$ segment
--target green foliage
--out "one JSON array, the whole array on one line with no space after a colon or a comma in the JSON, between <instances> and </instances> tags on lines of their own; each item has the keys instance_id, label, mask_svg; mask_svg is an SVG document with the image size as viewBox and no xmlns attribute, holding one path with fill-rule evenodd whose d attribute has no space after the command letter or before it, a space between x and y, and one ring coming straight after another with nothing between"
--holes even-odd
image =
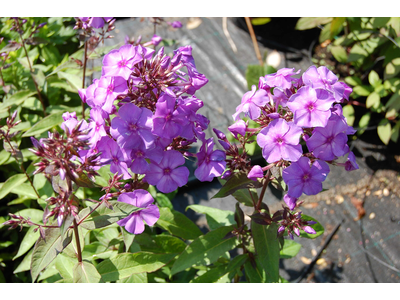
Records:
<instances>
[{"instance_id":1,"label":"green foliage","mask_svg":"<svg viewBox=\"0 0 400 300\"><path fill-rule=\"evenodd\" d=\"M297 30L304 30L322 26L319 42L323 43L330 42L327 48L338 62L342 64L348 64L350 68L348 74L343 74L345 82L353 88L353 92L350 96L350 104L346 105L347 110L345 115L352 115L351 119L347 118L349 125L359 127L358 134L363 134L369 127L374 128L377 124L377 133L382 142L387 145L390 141L397 142L398 138L400 104L400 40L399 36L400 30L400 17L374 17L362 18L358 17L312 18L300 18L296 26ZM356 124L354 115L359 111L363 114ZM363 110L359 105L367 107L367 111ZM349 107L353 107L352 112Z\"/></svg>"}]
</instances>

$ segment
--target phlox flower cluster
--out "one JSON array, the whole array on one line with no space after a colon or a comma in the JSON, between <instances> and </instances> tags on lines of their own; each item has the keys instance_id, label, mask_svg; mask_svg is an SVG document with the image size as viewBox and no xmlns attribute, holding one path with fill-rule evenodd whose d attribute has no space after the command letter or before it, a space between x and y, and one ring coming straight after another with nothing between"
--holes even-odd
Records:
<instances>
[{"instance_id":1,"label":"phlox flower cluster","mask_svg":"<svg viewBox=\"0 0 400 300\"><path fill-rule=\"evenodd\" d=\"M350 150L347 144L349 135L355 134L355 130L348 125L340 104L347 101L352 90L344 83L339 81L336 75L324 66L318 67L312 66L299 77L300 70L296 72L292 69L285 68L260 78L258 88L252 86L252 91L245 93L233 117L235 123L228 128L235 138L241 143L242 147L253 137L262 150L262 154L267 163L266 167L252 166L244 151L239 151L237 146L230 144L226 137L216 130L220 143L225 150L228 157L227 162L228 169L222 177L228 177L235 172L245 172L250 179L255 180L271 175L265 175L267 170L274 168L274 177L278 168L283 179L287 186L287 193L283 199L292 211L296 206L297 199L303 194L314 195L322 191L322 183L326 178L330 170L329 164L344 166L346 170L358 169L354 154ZM258 128L249 128L249 123L239 118L243 115L258 124ZM347 161L343 163L338 162L342 157L347 157Z\"/></svg>"},{"instance_id":2,"label":"phlox flower cluster","mask_svg":"<svg viewBox=\"0 0 400 300\"><path fill-rule=\"evenodd\" d=\"M88 88L79 90L80 97L90 108L90 117L87 123L89 129L90 153L100 153L100 161L104 164L110 164L110 172L122 174L124 180L139 180L156 186L161 192L169 193L186 184L189 176L189 170L184 166L185 158L198 156L199 160L199 168L195 174L200 180L211 180L216 176L220 176L226 167L224 151L213 150L213 139L206 139L204 130L208 128L209 120L197 112L203 105L202 101L195 96L195 92L208 82L207 78L197 70L190 46L181 47L175 51L172 57L164 54L164 47L157 52L140 44L134 45L127 43L118 49L110 51L103 59L102 76L94 81ZM189 152L190 145L199 140L203 145L197 154ZM72 120L65 120L64 126Z\"/></svg>"}]
</instances>

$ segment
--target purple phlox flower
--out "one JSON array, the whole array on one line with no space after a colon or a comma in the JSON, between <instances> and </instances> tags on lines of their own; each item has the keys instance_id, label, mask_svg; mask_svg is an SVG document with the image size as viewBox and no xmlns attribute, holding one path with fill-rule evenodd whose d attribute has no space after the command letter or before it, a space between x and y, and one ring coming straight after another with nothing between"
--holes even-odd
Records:
<instances>
[{"instance_id":1,"label":"purple phlox flower","mask_svg":"<svg viewBox=\"0 0 400 300\"><path fill-rule=\"evenodd\" d=\"M138 46L135 47L129 44L121 46L118 50L115 49L106 54L103 59L102 76L119 76L127 80L128 80L131 73L134 65L143 60L140 52Z\"/></svg>"},{"instance_id":2,"label":"purple phlox flower","mask_svg":"<svg viewBox=\"0 0 400 300\"><path fill-rule=\"evenodd\" d=\"M184 63L185 66L193 68L196 68L194 59L192 55L192 47L189 45L181 47L180 47L176 50L174 50L174 54L175 56L179 54L179 53L181 54L181 58L180 61Z\"/></svg>"},{"instance_id":3,"label":"purple phlox flower","mask_svg":"<svg viewBox=\"0 0 400 300\"><path fill-rule=\"evenodd\" d=\"M311 234L316 234L316 232L312 227L308 226L305 226L302 228L306 233Z\"/></svg>"},{"instance_id":4,"label":"purple phlox flower","mask_svg":"<svg viewBox=\"0 0 400 300\"><path fill-rule=\"evenodd\" d=\"M290 161L296 161L302 156L302 148L299 143L300 137L303 132L303 130L292 122L288 122L280 118L273 121L266 127L261 130L257 137L257 142L260 147L262 147L262 154L268 163L272 163L282 159Z\"/></svg>"},{"instance_id":5,"label":"purple phlox flower","mask_svg":"<svg viewBox=\"0 0 400 300\"><path fill-rule=\"evenodd\" d=\"M94 93L98 86L99 80L100 79L94 79L92 84L86 89L82 89L78 90L78 92L83 102L88 104L92 108L101 106L100 105L100 104L95 101L94 97Z\"/></svg>"},{"instance_id":6,"label":"purple phlox flower","mask_svg":"<svg viewBox=\"0 0 400 300\"><path fill-rule=\"evenodd\" d=\"M287 105L294 114L294 123L299 126L307 128L312 127L323 127L327 125L328 120L331 115L331 111L330 109L332 105L335 100L332 95L332 93L324 89L319 89L321 88L314 89L308 86L304 86L298 90L296 94L292 95L287 103Z\"/></svg>"},{"instance_id":7,"label":"purple phlox flower","mask_svg":"<svg viewBox=\"0 0 400 300\"><path fill-rule=\"evenodd\" d=\"M88 125L88 129L90 129L89 133L88 134L89 138L89 142L93 148L99 140L100 140L102 136L106 136L107 134L105 127L105 123L104 119L108 117L104 111L101 110L103 109L97 108L93 108L90 112L90 121Z\"/></svg>"},{"instance_id":8,"label":"purple phlox flower","mask_svg":"<svg viewBox=\"0 0 400 300\"><path fill-rule=\"evenodd\" d=\"M292 94L292 93L289 89L283 90L279 88L274 88L273 93L273 97L272 95L275 105L275 106L277 109L280 104L282 107L286 107L287 106L287 102L290 97Z\"/></svg>"},{"instance_id":9,"label":"purple phlox flower","mask_svg":"<svg viewBox=\"0 0 400 300\"><path fill-rule=\"evenodd\" d=\"M288 207L289 207L290 210L292 210L296 207L296 203L298 199L298 198L291 197L289 194L285 194L283 198L283 199Z\"/></svg>"},{"instance_id":10,"label":"purple phlox flower","mask_svg":"<svg viewBox=\"0 0 400 300\"><path fill-rule=\"evenodd\" d=\"M347 119L344 117L342 107L340 104L335 104L331 109L332 113L344 119L344 120L347 125ZM346 135L351 135L355 134L357 130L355 130L352 126L348 126L346 130Z\"/></svg>"},{"instance_id":11,"label":"purple phlox flower","mask_svg":"<svg viewBox=\"0 0 400 300\"><path fill-rule=\"evenodd\" d=\"M221 176L225 169L226 165L226 155L224 151L220 150L213 150L214 144L213 138L211 137L204 142L197 154L198 162L198 166L194 173L196 177L201 181L207 181L211 182L215 176L216 177Z\"/></svg>"},{"instance_id":12,"label":"purple phlox flower","mask_svg":"<svg viewBox=\"0 0 400 300\"><path fill-rule=\"evenodd\" d=\"M243 137L246 133L247 126L246 122L240 119L237 121L232 125L228 127L228 130L234 135L237 140L238 138L238 134L242 135Z\"/></svg>"},{"instance_id":13,"label":"purple phlox flower","mask_svg":"<svg viewBox=\"0 0 400 300\"><path fill-rule=\"evenodd\" d=\"M154 46L157 46L162 40L163 39L159 36L155 34L154 34L151 40Z\"/></svg>"},{"instance_id":14,"label":"purple phlox flower","mask_svg":"<svg viewBox=\"0 0 400 300\"><path fill-rule=\"evenodd\" d=\"M308 149L312 152L314 156L322 160L329 161L333 160L339 157L344 155L348 152L347 143L348 139L346 133L348 126L345 120L333 113L325 127L318 127L313 130L313 134L306 142Z\"/></svg>"},{"instance_id":15,"label":"purple phlox flower","mask_svg":"<svg viewBox=\"0 0 400 300\"><path fill-rule=\"evenodd\" d=\"M359 167L356 161L356 158L353 152L351 150L348 155L347 161L346 161L345 165L345 169L346 171L350 171L359 169Z\"/></svg>"},{"instance_id":16,"label":"purple phlox flower","mask_svg":"<svg viewBox=\"0 0 400 300\"><path fill-rule=\"evenodd\" d=\"M194 138L195 135L202 140L204 139L205 135L203 131L208 128L209 122L210 122L207 118L200 114L196 114L197 110L203 106L203 102L195 97L194 96L189 98L183 99L178 99L178 103L177 112L182 117L186 118L188 125L183 127L180 136L181 136L189 140Z\"/></svg>"},{"instance_id":17,"label":"purple phlox flower","mask_svg":"<svg viewBox=\"0 0 400 300\"><path fill-rule=\"evenodd\" d=\"M160 163L162 159L164 153L163 149L159 147L155 147L149 150L145 146L143 142L139 142L135 147L131 149L131 157L132 161L129 167L133 173L140 174L145 174L149 168L148 159L157 163Z\"/></svg>"},{"instance_id":18,"label":"purple phlox flower","mask_svg":"<svg viewBox=\"0 0 400 300\"><path fill-rule=\"evenodd\" d=\"M77 119L76 114L76 112L71 113L67 112L62 115L64 121L61 125L61 127L65 132L67 127L68 129L69 133L70 132L76 127L79 122ZM80 131L83 131L89 128L87 122L84 120L83 120L79 128ZM79 136L79 139L82 140L87 139L90 137L85 135L86 136Z\"/></svg>"},{"instance_id":19,"label":"purple phlox flower","mask_svg":"<svg viewBox=\"0 0 400 300\"><path fill-rule=\"evenodd\" d=\"M304 84L311 87L316 88L323 88L328 90L332 92L334 96L336 102L342 102L343 98L346 97L348 98L350 88L345 84L338 82L338 77L334 73L324 66L320 66L318 69L314 66L312 66L307 69L307 71L303 73L302 78Z\"/></svg>"},{"instance_id":20,"label":"purple phlox flower","mask_svg":"<svg viewBox=\"0 0 400 300\"><path fill-rule=\"evenodd\" d=\"M253 120L257 119L261 113L261 108L268 103L270 99L266 91L262 89L256 91L256 87L254 84L252 87L252 91L246 92L243 97L240 105L236 109L236 113L232 116L235 121L237 121L241 112L244 112L245 116L247 116Z\"/></svg>"},{"instance_id":21,"label":"purple phlox flower","mask_svg":"<svg viewBox=\"0 0 400 300\"><path fill-rule=\"evenodd\" d=\"M167 24L168 24L174 28L181 28L183 26L181 22L179 21L174 21L172 22L167 22Z\"/></svg>"},{"instance_id":22,"label":"purple phlox flower","mask_svg":"<svg viewBox=\"0 0 400 300\"><path fill-rule=\"evenodd\" d=\"M144 179L147 182L152 185L155 185L161 192L165 193L169 193L186 184L188 180L189 174L189 170L185 166L181 166L185 163L185 159L181 153L175 150L171 150L169 151L165 151L163 156L161 162L158 164L152 161Z\"/></svg>"},{"instance_id":23,"label":"purple phlox flower","mask_svg":"<svg viewBox=\"0 0 400 300\"><path fill-rule=\"evenodd\" d=\"M283 69L279 69L276 73L265 75L267 76L261 77L260 76L259 82L259 86L258 84L259 89L269 90L274 87L277 87L281 89L291 89L293 85L293 83L295 83L299 80L296 78L291 77L300 73L300 69L296 72L294 72L294 68L281 68Z\"/></svg>"},{"instance_id":24,"label":"purple phlox flower","mask_svg":"<svg viewBox=\"0 0 400 300\"><path fill-rule=\"evenodd\" d=\"M144 47L141 45L137 45L139 46L135 46L137 52L139 56L143 59L150 60L155 52L156 51L150 48Z\"/></svg>"},{"instance_id":25,"label":"purple phlox flower","mask_svg":"<svg viewBox=\"0 0 400 300\"><path fill-rule=\"evenodd\" d=\"M322 191L322 183L326 178L330 170L328 165L326 162L318 160L311 165L310 164L310 159L306 157L301 157L297 162L293 162L290 166L284 169L282 176L284 181L288 186L288 192L289 196L296 198L300 197L302 193L309 195L315 195Z\"/></svg>"},{"instance_id":26,"label":"purple phlox flower","mask_svg":"<svg viewBox=\"0 0 400 300\"><path fill-rule=\"evenodd\" d=\"M91 17L89 21L88 25L94 28L100 28L104 27L105 23L107 23L113 18L111 17Z\"/></svg>"},{"instance_id":27,"label":"purple phlox flower","mask_svg":"<svg viewBox=\"0 0 400 300\"><path fill-rule=\"evenodd\" d=\"M192 68L188 67L188 74L191 84L192 87L196 90L198 90L206 84L208 83L208 79L206 78L204 74L199 73L195 68ZM188 91L187 91L188 93L190 92ZM194 93L189 93L192 94Z\"/></svg>"},{"instance_id":28,"label":"purple phlox flower","mask_svg":"<svg viewBox=\"0 0 400 300\"><path fill-rule=\"evenodd\" d=\"M264 175L261 166L257 165L254 165L248 174L247 177L252 180L257 181L257 178L263 178Z\"/></svg>"},{"instance_id":29,"label":"purple phlox flower","mask_svg":"<svg viewBox=\"0 0 400 300\"><path fill-rule=\"evenodd\" d=\"M101 77L98 83L98 85L94 93L94 101L93 101L96 106L102 107L103 110L111 114L114 101L119 94L127 92L128 88L127 85L127 81L123 78L118 76L116 77Z\"/></svg>"},{"instance_id":30,"label":"purple phlox flower","mask_svg":"<svg viewBox=\"0 0 400 300\"><path fill-rule=\"evenodd\" d=\"M128 179L132 177L128 170L128 166L127 163L130 164L130 150L126 151L122 148L112 139L108 136L106 136L101 138L97 145L98 151L102 153L100 157L100 162L104 163L109 162L110 164L110 171L115 174L117 171L119 174L123 174L123 179Z\"/></svg>"},{"instance_id":31,"label":"purple phlox flower","mask_svg":"<svg viewBox=\"0 0 400 300\"><path fill-rule=\"evenodd\" d=\"M118 110L118 116L114 117L111 123L110 133L117 141L120 146L128 149L132 149L142 141L145 145L146 149L152 148L155 137L151 132L153 127L152 112L148 109L144 107L140 108L131 103L126 103Z\"/></svg>"},{"instance_id":32,"label":"purple phlox flower","mask_svg":"<svg viewBox=\"0 0 400 300\"><path fill-rule=\"evenodd\" d=\"M144 230L144 220L148 226L152 226L156 223L160 216L159 208L153 204L154 200L150 193L142 189L138 189L131 192L121 194L118 198L118 201L130 204L136 207L145 208L145 209L135 212L134 212L127 217L116 222L120 226L124 226L127 231L133 234L141 234Z\"/></svg>"},{"instance_id":33,"label":"purple phlox flower","mask_svg":"<svg viewBox=\"0 0 400 300\"><path fill-rule=\"evenodd\" d=\"M188 120L175 109L176 99L164 93L158 100L155 113L153 117L153 128L152 133L158 136L166 138L174 138L180 135L182 131L184 126L188 125Z\"/></svg>"}]
</instances>

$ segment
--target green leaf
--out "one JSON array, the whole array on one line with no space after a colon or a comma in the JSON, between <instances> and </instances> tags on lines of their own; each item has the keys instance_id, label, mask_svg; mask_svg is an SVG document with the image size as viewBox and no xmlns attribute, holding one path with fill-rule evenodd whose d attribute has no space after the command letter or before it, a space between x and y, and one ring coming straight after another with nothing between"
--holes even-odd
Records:
<instances>
[{"instance_id":1,"label":"green leaf","mask_svg":"<svg viewBox=\"0 0 400 300\"><path fill-rule=\"evenodd\" d=\"M341 63L346 63L348 58L347 52L346 51L344 47L340 46L331 46L331 48L330 49L332 54L337 61Z\"/></svg>"},{"instance_id":2,"label":"green leaf","mask_svg":"<svg viewBox=\"0 0 400 300\"><path fill-rule=\"evenodd\" d=\"M39 231L38 229L35 233L34 231L35 227L33 227L33 226L29 228L22 241L21 241L19 249L17 253L13 258L13 260L23 255L30 250L35 243L38 239L40 235Z\"/></svg>"},{"instance_id":3,"label":"green leaf","mask_svg":"<svg viewBox=\"0 0 400 300\"><path fill-rule=\"evenodd\" d=\"M372 87L363 85L361 86L356 86L353 88L353 92L359 96L368 96L371 92L371 88Z\"/></svg>"},{"instance_id":4,"label":"green leaf","mask_svg":"<svg viewBox=\"0 0 400 300\"><path fill-rule=\"evenodd\" d=\"M31 270L32 282L34 282L42 270L47 267L66 246L70 243L72 239L72 234L70 229L62 240L61 233L59 228L46 228L45 231L45 241L41 236L36 243L33 252L32 257Z\"/></svg>"},{"instance_id":5,"label":"green leaf","mask_svg":"<svg viewBox=\"0 0 400 300\"><path fill-rule=\"evenodd\" d=\"M191 209L198 213L205 214L206 214L207 222L211 230L224 226L227 226L236 224L235 220L234 219L234 214L232 211L222 210L215 208L199 205L190 205L185 209Z\"/></svg>"},{"instance_id":6,"label":"green leaf","mask_svg":"<svg viewBox=\"0 0 400 300\"><path fill-rule=\"evenodd\" d=\"M360 60L362 61L364 59L370 55L360 44L355 44L350 51L348 58L348 62L354 62Z\"/></svg>"},{"instance_id":7,"label":"green leaf","mask_svg":"<svg viewBox=\"0 0 400 300\"><path fill-rule=\"evenodd\" d=\"M35 209L23 209L16 214L19 215L27 219L29 218L32 222L39 223L41 223L43 218L43 210Z\"/></svg>"},{"instance_id":8,"label":"green leaf","mask_svg":"<svg viewBox=\"0 0 400 300\"><path fill-rule=\"evenodd\" d=\"M63 278L66 279L72 279L73 277L73 269L76 264L77 260L76 258L73 258L66 255L62 253L58 255L55 262L55 266L58 271Z\"/></svg>"},{"instance_id":9,"label":"green leaf","mask_svg":"<svg viewBox=\"0 0 400 300\"><path fill-rule=\"evenodd\" d=\"M277 237L277 224L272 224L268 226L258 224L252 221L251 226L256 254L256 261L259 261L260 264L264 272L265 272L266 282L278 282L279 278L279 241Z\"/></svg>"},{"instance_id":10,"label":"green leaf","mask_svg":"<svg viewBox=\"0 0 400 300\"><path fill-rule=\"evenodd\" d=\"M241 189L254 188L258 188L262 187L262 184L258 181L254 181L248 178L246 174L244 173L235 173L228 179L217 194L212 197L212 199L215 198L223 198L232 194L238 190Z\"/></svg>"},{"instance_id":11,"label":"green leaf","mask_svg":"<svg viewBox=\"0 0 400 300\"><path fill-rule=\"evenodd\" d=\"M83 262L79 262L74 266L73 271L73 282L76 283L101 283L102 281L101 275L98 272L95 266L89 262L85 261L81 261Z\"/></svg>"},{"instance_id":12,"label":"green leaf","mask_svg":"<svg viewBox=\"0 0 400 300\"><path fill-rule=\"evenodd\" d=\"M400 58L396 58L394 59L386 65L385 72L384 76L385 80L391 78L395 77L400 71Z\"/></svg>"},{"instance_id":13,"label":"green leaf","mask_svg":"<svg viewBox=\"0 0 400 300\"><path fill-rule=\"evenodd\" d=\"M346 83L352 86L362 85L362 82L360 78L355 76L349 76L344 79Z\"/></svg>"},{"instance_id":14,"label":"green leaf","mask_svg":"<svg viewBox=\"0 0 400 300\"><path fill-rule=\"evenodd\" d=\"M215 267L194 279L189 282L191 283L214 283L219 281L227 272L227 265L220 265L222 266Z\"/></svg>"},{"instance_id":15,"label":"green leaf","mask_svg":"<svg viewBox=\"0 0 400 300\"><path fill-rule=\"evenodd\" d=\"M333 18L331 17L303 17L298 20L296 25L295 28L297 30L306 30L314 28L320 25L323 25L328 23L332 21Z\"/></svg>"},{"instance_id":16,"label":"green leaf","mask_svg":"<svg viewBox=\"0 0 400 300\"><path fill-rule=\"evenodd\" d=\"M373 108L377 109L379 107L380 103L380 97L376 92L372 92L367 98L366 103L366 107L369 108L373 107Z\"/></svg>"},{"instance_id":17,"label":"green leaf","mask_svg":"<svg viewBox=\"0 0 400 300\"><path fill-rule=\"evenodd\" d=\"M316 234L309 234L304 231L305 230L300 230L300 237L312 239L314 239L324 233L324 227L315 219L307 215L302 214L302 220L308 221L312 221L317 222L316 224L312 225L307 225L313 228L316 232Z\"/></svg>"},{"instance_id":18,"label":"green leaf","mask_svg":"<svg viewBox=\"0 0 400 300\"><path fill-rule=\"evenodd\" d=\"M147 273L143 272L145 273L141 273L133 274L131 276L124 278L121 279L116 282L119 283L148 283L147 274Z\"/></svg>"},{"instance_id":19,"label":"green leaf","mask_svg":"<svg viewBox=\"0 0 400 300\"><path fill-rule=\"evenodd\" d=\"M202 233L198 227L189 219L183 214L174 210L170 210L170 209L166 207L162 207L160 210L160 217L156 224L158 226L167 231L173 235L180 237L184 239L189 240L199 237Z\"/></svg>"},{"instance_id":20,"label":"green leaf","mask_svg":"<svg viewBox=\"0 0 400 300\"><path fill-rule=\"evenodd\" d=\"M390 122L386 119L382 119L378 125L377 131L378 135L382 142L386 145L388 145L391 137L391 131L392 131Z\"/></svg>"},{"instance_id":21,"label":"green leaf","mask_svg":"<svg viewBox=\"0 0 400 300\"><path fill-rule=\"evenodd\" d=\"M82 210L79 214L79 218L81 219L90 213L91 213L89 217L84 220L84 221L79 225L88 230L91 230L97 228L101 228L112 224L128 216L134 212L139 211L144 209L122 202L114 201L110 201L110 203L113 207L113 210L107 208L105 204L101 204L95 211L94 209L98 204L93 205Z\"/></svg>"},{"instance_id":22,"label":"green leaf","mask_svg":"<svg viewBox=\"0 0 400 300\"><path fill-rule=\"evenodd\" d=\"M252 25L256 26L263 25L264 25L270 22L271 20L270 18L266 17L262 18L264 17L257 17L255 18L251 18L251 21Z\"/></svg>"},{"instance_id":23,"label":"green leaf","mask_svg":"<svg viewBox=\"0 0 400 300\"><path fill-rule=\"evenodd\" d=\"M62 123L63 121L62 116L63 112L59 112L51 115L49 115L38 122L22 135L22 137L26 137L38 135Z\"/></svg>"},{"instance_id":24,"label":"green leaf","mask_svg":"<svg viewBox=\"0 0 400 300\"><path fill-rule=\"evenodd\" d=\"M381 81L377 72L373 70L369 73L368 77L369 83L374 87L375 87L379 84L381 84Z\"/></svg>"},{"instance_id":25,"label":"green leaf","mask_svg":"<svg viewBox=\"0 0 400 300\"><path fill-rule=\"evenodd\" d=\"M319 43L322 43L326 41L331 39L331 24L329 23L324 26L320 34L319 39Z\"/></svg>"},{"instance_id":26,"label":"green leaf","mask_svg":"<svg viewBox=\"0 0 400 300\"><path fill-rule=\"evenodd\" d=\"M252 207L254 206L253 201L254 199L254 202L257 202L258 198L257 190L254 188L248 188L246 189L242 189L235 191L232 195L236 200L246 206Z\"/></svg>"},{"instance_id":27,"label":"green leaf","mask_svg":"<svg viewBox=\"0 0 400 300\"><path fill-rule=\"evenodd\" d=\"M62 78L68 81L68 82L74 90L78 91L78 89L82 88L82 78L79 76L75 74L68 73L59 71L57 74L58 74L59 78Z\"/></svg>"},{"instance_id":28,"label":"green leaf","mask_svg":"<svg viewBox=\"0 0 400 300\"><path fill-rule=\"evenodd\" d=\"M6 182L1 186L0 191L0 199L2 199L12 191L16 189L20 184L24 183L27 179L26 175L24 174L17 174L8 178Z\"/></svg>"},{"instance_id":29,"label":"green leaf","mask_svg":"<svg viewBox=\"0 0 400 300\"><path fill-rule=\"evenodd\" d=\"M37 93L38 92L33 92L30 90L21 90L23 91L19 91L10 96L11 97L3 101L3 103L0 103L0 110L4 109L13 105L18 105L25 101L28 98L33 95Z\"/></svg>"},{"instance_id":30,"label":"green leaf","mask_svg":"<svg viewBox=\"0 0 400 300\"><path fill-rule=\"evenodd\" d=\"M173 209L173 206L170 200L166 195L161 193L157 193L155 199L159 207L167 207L171 209Z\"/></svg>"},{"instance_id":31,"label":"green leaf","mask_svg":"<svg viewBox=\"0 0 400 300\"><path fill-rule=\"evenodd\" d=\"M79 69L81 68L75 61L69 60L64 63L60 64L55 70L46 76L46 78L47 78L57 73L66 69Z\"/></svg>"},{"instance_id":32,"label":"green leaf","mask_svg":"<svg viewBox=\"0 0 400 300\"><path fill-rule=\"evenodd\" d=\"M18 273L30 270L31 266L31 262L33 250L32 248L25 256L21 262L18 266L14 271L13 273L15 274Z\"/></svg>"},{"instance_id":33,"label":"green leaf","mask_svg":"<svg viewBox=\"0 0 400 300\"><path fill-rule=\"evenodd\" d=\"M172 275L182 271L195 265L208 265L218 260L224 253L233 249L239 244L235 237L227 239L224 239L227 233L233 230L233 226L229 226L227 227L221 227L215 230L211 231L195 240L190 244L187 247L176 260L171 270Z\"/></svg>"},{"instance_id":34,"label":"green leaf","mask_svg":"<svg viewBox=\"0 0 400 300\"><path fill-rule=\"evenodd\" d=\"M266 281L266 276L265 272L263 272L261 264L258 259L253 262L257 265L254 268L250 260L247 260L244 265L245 274L248 282L251 283L265 283Z\"/></svg>"},{"instance_id":35,"label":"green leaf","mask_svg":"<svg viewBox=\"0 0 400 300\"><path fill-rule=\"evenodd\" d=\"M368 126L371 118L371 113L369 112L367 113L361 117L360 122L359 120L359 125L358 134L361 135L365 130Z\"/></svg>"},{"instance_id":36,"label":"green leaf","mask_svg":"<svg viewBox=\"0 0 400 300\"><path fill-rule=\"evenodd\" d=\"M302 245L292 240L288 239L284 239L284 243L283 247L280 251L280 258L287 259L295 257L301 249Z\"/></svg>"},{"instance_id":37,"label":"green leaf","mask_svg":"<svg viewBox=\"0 0 400 300\"><path fill-rule=\"evenodd\" d=\"M349 126L353 126L355 118L355 113L354 109L352 105L348 104L343 107L343 114L346 119L347 123Z\"/></svg>"},{"instance_id":38,"label":"green leaf","mask_svg":"<svg viewBox=\"0 0 400 300\"><path fill-rule=\"evenodd\" d=\"M241 267L248 259L249 258L247 253L245 254L238 255L232 259L229 263L227 267L227 273L235 272L237 270L241 268Z\"/></svg>"},{"instance_id":39,"label":"green leaf","mask_svg":"<svg viewBox=\"0 0 400 300\"><path fill-rule=\"evenodd\" d=\"M391 140L395 143L397 143L399 137L400 129L400 122L398 121L394 127L392 129L391 136Z\"/></svg>"},{"instance_id":40,"label":"green leaf","mask_svg":"<svg viewBox=\"0 0 400 300\"><path fill-rule=\"evenodd\" d=\"M334 17L331 23L330 30L330 38L333 39L343 30L343 23L345 22L346 18L344 17Z\"/></svg>"},{"instance_id":41,"label":"green leaf","mask_svg":"<svg viewBox=\"0 0 400 300\"><path fill-rule=\"evenodd\" d=\"M141 273L146 272L150 273L155 271L166 265L170 260L176 256L176 254L156 254L148 252L137 252L135 253L123 253L119 254L113 258L105 260L98 265L97 269L103 280L104 281L116 281L120 279L125 278L133 274Z\"/></svg>"},{"instance_id":42,"label":"green leaf","mask_svg":"<svg viewBox=\"0 0 400 300\"><path fill-rule=\"evenodd\" d=\"M151 241L142 239L143 234L135 236L135 241L140 245L141 249L146 252L159 253L179 253L183 252L187 245L180 239L176 237L167 235L159 235L151 237Z\"/></svg>"},{"instance_id":43,"label":"green leaf","mask_svg":"<svg viewBox=\"0 0 400 300\"><path fill-rule=\"evenodd\" d=\"M34 190L30 184L31 183L23 183L18 186L18 189L10 191L13 193L18 194L21 198L21 196L25 196L29 199L36 199L38 198Z\"/></svg>"}]
</instances>

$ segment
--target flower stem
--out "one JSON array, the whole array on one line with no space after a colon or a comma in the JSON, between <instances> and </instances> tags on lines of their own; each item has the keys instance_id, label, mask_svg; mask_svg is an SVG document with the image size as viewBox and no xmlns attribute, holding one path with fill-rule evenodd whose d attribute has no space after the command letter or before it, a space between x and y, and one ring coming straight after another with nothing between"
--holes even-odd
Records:
<instances>
[{"instance_id":1,"label":"flower stem","mask_svg":"<svg viewBox=\"0 0 400 300\"><path fill-rule=\"evenodd\" d=\"M28 53L26 48L24 39L23 38L21 33L20 32L20 36L23 48L25 52L29 67L32 79L38 94L38 96L42 106L44 117L48 116L47 115L45 109L44 101L43 101L41 93L35 79L34 80L33 74L34 72L31 63L29 59Z\"/></svg>"},{"instance_id":2,"label":"flower stem","mask_svg":"<svg viewBox=\"0 0 400 300\"><path fill-rule=\"evenodd\" d=\"M80 243L79 236L78 226L76 221L74 218L73 223L73 227L75 235L76 245L77 243L77 248L78 262L82 262L82 258L81 247Z\"/></svg>"},{"instance_id":3,"label":"flower stem","mask_svg":"<svg viewBox=\"0 0 400 300\"><path fill-rule=\"evenodd\" d=\"M256 55L259 61L261 66L263 67L264 66L263 62L258 45L257 41L250 18L249 17L245 17L245 20L248 27L249 31L253 44L254 50L255 48Z\"/></svg>"},{"instance_id":4,"label":"flower stem","mask_svg":"<svg viewBox=\"0 0 400 300\"><path fill-rule=\"evenodd\" d=\"M261 191L260 196L258 200L257 204L255 208L258 212L261 208L261 204L265 194L266 190L267 187L270 181L269 176L270 178L270 170L268 170L265 176L265 181Z\"/></svg>"}]
</instances>

